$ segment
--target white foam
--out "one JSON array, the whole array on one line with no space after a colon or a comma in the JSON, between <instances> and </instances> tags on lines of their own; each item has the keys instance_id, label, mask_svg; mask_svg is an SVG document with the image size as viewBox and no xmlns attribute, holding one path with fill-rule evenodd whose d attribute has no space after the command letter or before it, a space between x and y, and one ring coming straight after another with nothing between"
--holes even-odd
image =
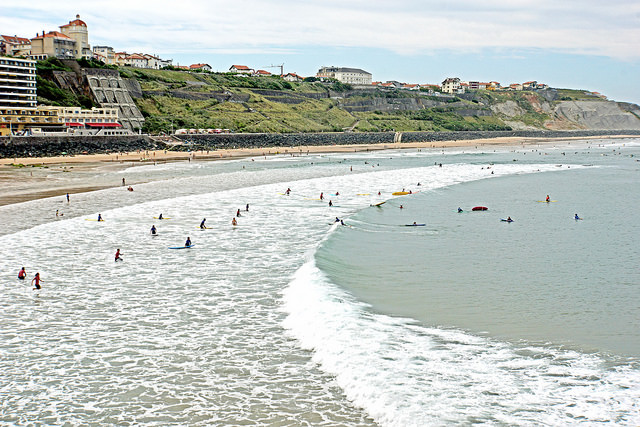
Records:
<instances>
[{"instance_id":1,"label":"white foam","mask_svg":"<svg viewBox=\"0 0 640 427\"><path fill-rule=\"evenodd\" d=\"M284 325L303 347L314 352L313 358L323 369L334 375L350 400L367 411L378 423L388 426L414 426L479 423L519 425L535 424L564 425L580 422L622 422L632 424L640 423L640 371L628 365L617 368L607 368L605 361L598 356L541 347L528 348L525 352L508 344L470 335L459 331L421 327L406 319L398 319L370 312L369 308L330 283L310 259L297 272L284 294L285 308L288 315Z\"/></svg>"}]
</instances>

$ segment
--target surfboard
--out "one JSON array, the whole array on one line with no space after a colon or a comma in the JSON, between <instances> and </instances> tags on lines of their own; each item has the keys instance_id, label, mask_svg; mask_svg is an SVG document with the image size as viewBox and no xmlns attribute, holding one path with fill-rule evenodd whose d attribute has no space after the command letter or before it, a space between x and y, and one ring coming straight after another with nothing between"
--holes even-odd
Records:
<instances>
[{"instance_id":1,"label":"surfboard","mask_svg":"<svg viewBox=\"0 0 640 427\"><path fill-rule=\"evenodd\" d=\"M104 222L106 220L102 219L101 220L90 218L92 219L84 219L88 221Z\"/></svg>"},{"instance_id":2,"label":"surfboard","mask_svg":"<svg viewBox=\"0 0 640 427\"><path fill-rule=\"evenodd\" d=\"M550 201L542 200L538 200L537 202L545 203L556 202L558 201L556 200L548 200Z\"/></svg>"},{"instance_id":3,"label":"surfboard","mask_svg":"<svg viewBox=\"0 0 640 427\"><path fill-rule=\"evenodd\" d=\"M340 207L340 205L337 205L333 204L335 205L331 205L328 207Z\"/></svg>"},{"instance_id":4,"label":"surfboard","mask_svg":"<svg viewBox=\"0 0 640 427\"><path fill-rule=\"evenodd\" d=\"M196 227L201 230L206 230L214 228L212 227L206 227L202 228L200 227Z\"/></svg>"},{"instance_id":5,"label":"surfboard","mask_svg":"<svg viewBox=\"0 0 640 427\"><path fill-rule=\"evenodd\" d=\"M380 202L373 205L371 206L379 207L387 202L384 201L382 202Z\"/></svg>"},{"instance_id":6,"label":"surfboard","mask_svg":"<svg viewBox=\"0 0 640 427\"><path fill-rule=\"evenodd\" d=\"M358 196L363 196L370 195L370 193L357 193Z\"/></svg>"},{"instance_id":7,"label":"surfboard","mask_svg":"<svg viewBox=\"0 0 640 427\"><path fill-rule=\"evenodd\" d=\"M397 196L402 195L406 195L410 194L409 192L405 191L399 191L397 192L393 192L392 195Z\"/></svg>"},{"instance_id":8,"label":"surfboard","mask_svg":"<svg viewBox=\"0 0 640 427\"><path fill-rule=\"evenodd\" d=\"M159 217L155 217L155 216L152 218L157 219L164 220L165 219L171 219L171 217L164 217L161 219Z\"/></svg>"},{"instance_id":9,"label":"surfboard","mask_svg":"<svg viewBox=\"0 0 640 427\"><path fill-rule=\"evenodd\" d=\"M500 220L504 222L514 222L514 220L510 219L512 220L501 218Z\"/></svg>"},{"instance_id":10,"label":"surfboard","mask_svg":"<svg viewBox=\"0 0 640 427\"><path fill-rule=\"evenodd\" d=\"M191 244L190 246L172 247L169 247L169 249L182 249L191 248L195 246L195 244Z\"/></svg>"},{"instance_id":11,"label":"surfboard","mask_svg":"<svg viewBox=\"0 0 640 427\"><path fill-rule=\"evenodd\" d=\"M405 224L405 226L424 226L427 224Z\"/></svg>"},{"instance_id":12,"label":"surfboard","mask_svg":"<svg viewBox=\"0 0 640 427\"><path fill-rule=\"evenodd\" d=\"M477 206L472 208L472 211L484 211L488 210L488 208L483 206Z\"/></svg>"}]
</instances>

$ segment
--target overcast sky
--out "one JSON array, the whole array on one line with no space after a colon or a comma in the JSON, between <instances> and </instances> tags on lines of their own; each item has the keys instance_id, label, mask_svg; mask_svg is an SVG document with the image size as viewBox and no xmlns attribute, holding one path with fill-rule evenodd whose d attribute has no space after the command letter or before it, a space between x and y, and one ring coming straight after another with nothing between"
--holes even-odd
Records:
<instances>
[{"instance_id":1,"label":"overcast sky","mask_svg":"<svg viewBox=\"0 0 640 427\"><path fill-rule=\"evenodd\" d=\"M284 63L285 72L296 72L302 76L314 75L320 66L331 65L362 68L372 73L374 80L397 80L409 83L440 83L444 78L457 76L463 80L498 81L503 84L535 80L557 87L566 87L598 91L616 100L640 103L640 0L439 0L397 0L393 1L361 0L340 1L228 0L133 1L113 0L69 1L33 0L2 0L0 15L0 33L32 38L37 32L56 30L79 14L88 25L90 45L109 45L118 51L154 53L183 65L199 62L209 63L215 70L226 71L233 63L258 68Z\"/></svg>"}]
</instances>

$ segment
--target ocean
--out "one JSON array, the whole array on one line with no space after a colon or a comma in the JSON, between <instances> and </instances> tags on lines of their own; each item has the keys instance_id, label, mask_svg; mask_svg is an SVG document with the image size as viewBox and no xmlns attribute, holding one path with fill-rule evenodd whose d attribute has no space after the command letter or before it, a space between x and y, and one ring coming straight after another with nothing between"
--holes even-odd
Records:
<instances>
[{"instance_id":1,"label":"ocean","mask_svg":"<svg viewBox=\"0 0 640 427\"><path fill-rule=\"evenodd\" d=\"M120 187L63 197L55 197L0 207L2 256L0 263L0 423L4 425L349 425L415 426L482 423L492 425L552 425L614 423L631 426L640 423L640 273L638 269L640 225L634 217L640 206L640 139L607 139L509 147L495 146L260 157L231 161L172 163L134 167L93 177L98 183L153 179L129 192ZM28 283L40 271L43 289L35 292ZM28 282L15 279L21 266L26 266ZM189 237L196 246L172 251ZM118 247L124 261L113 262ZM486 211L470 211L473 206L488 206ZM238 226L230 224L239 208ZM197 227L205 217L208 230ZM90 221L101 214L105 222ZM148 233L153 224L159 235Z\"/></svg>"}]
</instances>

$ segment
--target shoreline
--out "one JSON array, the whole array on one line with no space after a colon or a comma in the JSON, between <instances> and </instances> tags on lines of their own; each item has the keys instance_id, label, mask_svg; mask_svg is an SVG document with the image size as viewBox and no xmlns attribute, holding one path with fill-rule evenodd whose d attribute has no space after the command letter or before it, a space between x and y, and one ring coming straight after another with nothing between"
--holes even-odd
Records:
<instances>
[{"instance_id":1,"label":"shoreline","mask_svg":"<svg viewBox=\"0 0 640 427\"><path fill-rule=\"evenodd\" d=\"M6 183L0 191L0 206L63 195L67 193L80 193L121 186L120 182L109 185L98 185L91 181L91 176L106 171L112 172L135 166L184 161L204 161L231 160L254 157L280 155L302 155L324 153L345 153L405 149L417 149L478 148L492 146L508 146L519 147L537 145L549 146L553 144L578 140L582 141L638 138L638 135L624 135L549 138L533 137L508 137L430 142L411 142L339 145L286 146L262 148L242 148L194 151L190 152L157 150L153 151L137 151L125 153L97 154L86 154L70 156L11 158L0 158L0 183ZM50 175L61 172L70 172L66 177L64 173L58 177L52 179ZM138 181L126 184L133 185L151 181ZM88 175L85 181L78 173Z\"/></svg>"}]
</instances>

